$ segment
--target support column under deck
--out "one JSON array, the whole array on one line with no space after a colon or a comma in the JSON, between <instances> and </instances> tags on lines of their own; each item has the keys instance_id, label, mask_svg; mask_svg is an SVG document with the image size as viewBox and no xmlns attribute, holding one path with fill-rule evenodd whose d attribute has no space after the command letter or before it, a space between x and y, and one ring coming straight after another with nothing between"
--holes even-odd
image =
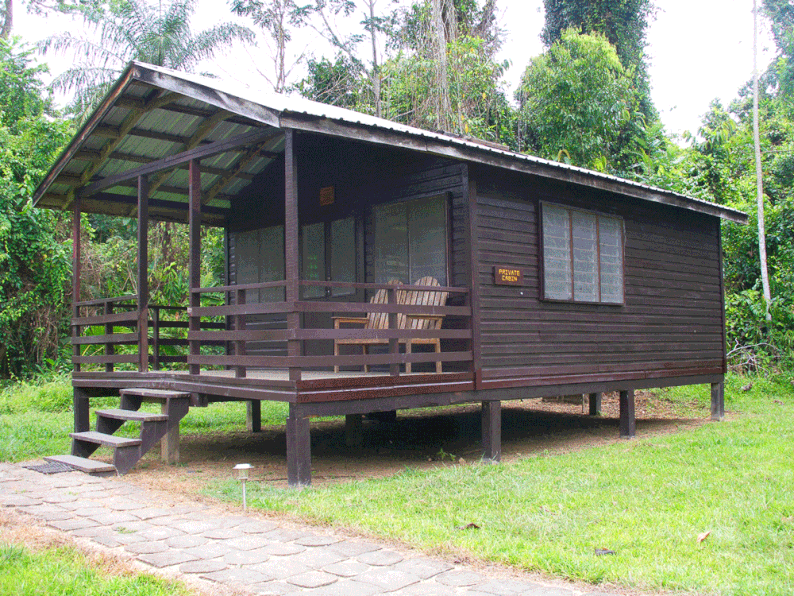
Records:
<instances>
[{"instance_id":1,"label":"support column under deck","mask_svg":"<svg viewBox=\"0 0 794 596\"><path fill-rule=\"evenodd\" d=\"M345 416L345 442L348 447L360 447L363 443L363 416L360 414L349 414Z\"/></svg>"},{"instance_id":2,"label":"support column under deck","mask_svg":"<svg viewBox=\"0 0 794 596\"><path fill-rule=\"evenodd\" d=\"M602 403L602 392L589 393L589 416L597 416L601 415Z\"/></svg>"},{"instance_id":3,"label":"support column under deck","mask_svg":"<svg viewBox=\"0 0 794 596\"><path fill-rule=\"evenodd\" d=\"M247 430L253 433L257 433L261 431L261 401L257 400L249 400L246 407L247 413Z\"/></svg>"},{"instance_id":4,"label":"support column under deck","mask_svg":"<svg viewBox=\"0 0 794 596\"><path fill-rule=\"evenodd\" d=\"M724 382L711 383L711 420L716 421L723 421L725 413L724 398Z\"/></svg>"},{"instance_id":5,"label":"support column under deck","mask_svg":"<svg viewBox=\"0 0 794 596\"><path fill-rule=\"evenodd\" d=\"M501 458L501 401L484 401L482 404L481 416L482 422L482 440L483 450L482 461L488 463L498 463Z\"/></svg>"},{"instance_id":6,"label":"support column under deck","mask_svg":"<svg viewBox=\"0 0 794 596\"><path fill-rule=\"evenodd\" d=\"M635 398L633 389L625 391L620 391L620 396L619 400L620 408L620 438L630 439L635 437L636 431L635 406Z\"/></svg>"},{"instance_id":7,"label":"support column under deck","mask_svg":"<svg viewBox=\"0 0 794 596\"><path fill-rule=\"evenodd\" d=\"M85 432L90 430L89 407L89 400L88 395L84 389L77 387L73 387L73 394L74 428L74 432Z\"/></svg>"},{"instance_id":8,"label":"support column under deck","mask_svg":"<svg viewBox=\"0 0 794 596\"><path fill-rule=\"evenodd\" d=\"M288 482L291 487L309 486L311 482L311 447L309 418L302 413L300 407L295 404L290 404L289 415L287 419L287 454Z\"/></svg>"}]
</instances>

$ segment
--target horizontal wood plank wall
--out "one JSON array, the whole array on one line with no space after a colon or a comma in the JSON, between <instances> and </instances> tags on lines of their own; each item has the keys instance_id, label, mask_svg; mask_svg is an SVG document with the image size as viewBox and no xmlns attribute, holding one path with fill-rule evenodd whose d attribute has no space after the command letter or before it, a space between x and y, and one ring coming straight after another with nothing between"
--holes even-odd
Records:
<instances>
[{"instance_id":1,"label":"horizontal wood plank wall","mask_svg":"<svg viewBox=\"0 0 794 596\"><path fill-rule=\"evenodd\" d=\"M619 379L640 379L721 373L724 351L721 311L719 221L711 217L598 192L534 179L511 179L482 169L472 175L477 182L481 338L484 387L520 381L532 386ZM621 216L625 224L625 306L615 306L549 302L540 300L539 267L539 201L548 201ZM504 265L524 268L524 287L493 285L493 266Z\"/></svg>"}]
</instances>

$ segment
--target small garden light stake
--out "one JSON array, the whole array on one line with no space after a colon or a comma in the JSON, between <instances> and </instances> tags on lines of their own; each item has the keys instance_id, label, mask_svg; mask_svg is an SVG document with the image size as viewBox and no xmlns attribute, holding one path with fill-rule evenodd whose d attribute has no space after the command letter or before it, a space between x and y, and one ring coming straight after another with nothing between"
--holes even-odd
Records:
<instances>
[{"instance_id":1,"label":"small garden light stake","mask_svg":"<svg viewBox=\"0 0 794 596\"><path fill-rule=\"evenodd\" d=\"M243 505L244 511L247 510L246 485L247 481L249 477L249 471L253 466L247 463L242 463L236 465L233 469L238 471L238 479L241 481L242 485Z\"/></svg>"}]
</instances>

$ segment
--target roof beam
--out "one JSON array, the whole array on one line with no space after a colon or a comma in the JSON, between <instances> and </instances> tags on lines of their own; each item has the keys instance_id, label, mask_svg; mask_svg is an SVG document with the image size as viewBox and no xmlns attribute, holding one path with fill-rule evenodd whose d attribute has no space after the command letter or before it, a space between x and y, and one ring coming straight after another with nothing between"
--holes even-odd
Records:
<instances>
[{"instance_id":1,"label":"roof beam","mask_svg":"<svg viewBox=\"0 0 794 596\"><path fill-rule=\"evenodd\" d=\"M97 193L101 191L142 175L147 175L176 167L193 159L199 159L226 152L230 149L261 142L268 140L280 133L278 129L264 130L260 129L221 141L218 141L154 161L150 163L95 182L78 191L79 196L86 197Z\"/></svg>"},{"instance_id":2,"label":"roof beam","mask_svg":"<svg viewBox=\"0 0 794 596\"><path fill-rule=\"evenodd\" d=\"M202 205L210 202L218 196L220 192L236 178L240 177L241 171L261 156L260 147L252 147L244 154L243 154L233 166L232 170L228 171L225 175L220 177L202 197Z\"/></svg>"},{"instance_id":3,"label":"roof beam","mask_svg":"<svg viewBox=\"0 0 794 596\"><path fill-rule=\"evenodd\" d=\"M170 103L157 108L164 111L204 118L210 117L214 112L211 110L189 106L186 106L175 103ZM136 98L126 97L121 97L116 101L115 106L133 110L140 110L144 109L142 100ZM228 119L230 123L252 126L258 125L259 123L248 118L235 115L232 114Z\"/></svg>"}]
</instances>

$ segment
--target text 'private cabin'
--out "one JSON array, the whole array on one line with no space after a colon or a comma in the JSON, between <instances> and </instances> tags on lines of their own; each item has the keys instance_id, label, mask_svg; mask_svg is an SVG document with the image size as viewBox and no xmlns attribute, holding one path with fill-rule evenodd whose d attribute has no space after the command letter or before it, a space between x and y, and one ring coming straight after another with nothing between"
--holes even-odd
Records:
<instances>
[{"instance_id":1,"label":"text 'private cabin'","mask_svg":"<svg viewBox=\"0 0 794 596\"><path fill-rule=\"evenodd\" d=\"M246 401L256 428L262 399L288 402L287 463L290 485L310 483L310 417L345 414L352 430L364 414L481 401L483 458L500 459L500 401L569 394L590 394L591 412L598 411L601 392L621 391L621 435L634 436L634 389L692 384L711 384L713 417L721 418L726 364L720 220L746 223L746 215L731 209L598 173L507 151L500 147L425 131L303 99L279 96L141 63L132 63L47 174L35 196L36 206L74 211L74 307L72 327L75 427L72 455L59 458L93 473L124 473L152 446L162 440L169 458L176 458L179 421L191 407L232 400ZM80 237L82 212L138 218L138 290L131 295L81 302ZM189 303L153 304L148 297L148 228L152 219L187 223L190 241ZM222 287L202 287L200 276L202 225L225 230L226 282ZM89 430L89 398L120 393L120 408L97 412L97 429ZM139 439L120 438L112 434L128 419L142 423ZM101 445L114 447L113 466L86 458ZM162 415L139 412L144 401L161 402Z\"/></svg>"}]
</instances>

